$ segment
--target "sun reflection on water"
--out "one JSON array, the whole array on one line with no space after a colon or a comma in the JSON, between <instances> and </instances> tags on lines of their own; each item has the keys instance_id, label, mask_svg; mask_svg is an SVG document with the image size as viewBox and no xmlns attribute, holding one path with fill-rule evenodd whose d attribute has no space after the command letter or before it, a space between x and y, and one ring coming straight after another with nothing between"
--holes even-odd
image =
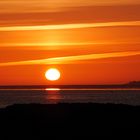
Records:
<instances>
[{"instance_id":1,"label":"sun reflection on water","mask_svg":"<svg viewBox=\"0 0 140 140\"><path fill-rule=\"evenodd\" d=\"M44 90L49 91L59 91L61 89L57 88L47 88Z\"/></svg>"},{"instance_id":2,"label":"sun reflection on water","mask_svg":"<svg viewBox=\"0 0 140 140\"><path fill-rule=\"evenodd\" d=\"M46 91L45 98L47 102L48 103L52 104L56 104L60 102L62 97L59 91L61 90L58 88L46 88L45 91Z\"/></svg>"}]
</instances>

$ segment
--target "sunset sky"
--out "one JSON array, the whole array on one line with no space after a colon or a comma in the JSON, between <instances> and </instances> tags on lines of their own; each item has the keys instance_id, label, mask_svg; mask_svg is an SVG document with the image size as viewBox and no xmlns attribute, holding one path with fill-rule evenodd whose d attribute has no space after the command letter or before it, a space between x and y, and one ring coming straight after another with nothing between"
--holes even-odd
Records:
<instances>
[{"instance_id":1,"label":"sunset sky","mask_svg":"<svg viewBox=\"0 0 140 140\"><path fill-rule=\"evenodd\" d=\"M117 84L126 83L130 81L140 81L140 0L83 0L0 0L0 85L37 85L52 84L65 85L70 84L74 85L87 84ZM57 68L61 73L61 77L58 81L52 82L45 79L45 73L48 68Z\"/></svg>"}]
</instances>

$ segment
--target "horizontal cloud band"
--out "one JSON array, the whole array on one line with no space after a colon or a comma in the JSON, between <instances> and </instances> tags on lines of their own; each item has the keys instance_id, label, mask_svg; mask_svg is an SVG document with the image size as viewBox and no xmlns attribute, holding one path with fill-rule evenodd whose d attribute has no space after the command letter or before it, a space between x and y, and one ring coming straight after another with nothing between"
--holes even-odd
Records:
<instances>
[{"instance_id":1,"label":"horizontal cloud band","mask_svg":"<svg viewBox=\"0 0 140 140\"><path fill-rule=\"evenodd\" d=\"M105 27L110 27L125 26L140 26L140 21L126 21L122 22L114 22L98 23L89 23L77 24L79 23L75 24L71 24L55 25L50 25L34 26L18 26L4 27L0 27L0 31L26 31L41 30L57 30L72 29L86 28L90 28Z\"/></svg>"},{"instance_id":2,"label":"horizontal cloud band","mask_svg":"<svg viewBox=\"0 0 140 140\"><path fill-rule=\"evenodd\" d=\"M95 54L82 55L72 56L60 57L52 58L44 59L34 60L20 61L12 62L0 63L0 66L11 66L26 65L33 65L37 64L41 65L54 64L68 64L73 62L73 63L77 61L88 60L102 59L109 58L113 58L124 57L131 56L140 55L140 51L135 51L131 52L121 52L111 53Z\"/></svg>"}]
</instances>

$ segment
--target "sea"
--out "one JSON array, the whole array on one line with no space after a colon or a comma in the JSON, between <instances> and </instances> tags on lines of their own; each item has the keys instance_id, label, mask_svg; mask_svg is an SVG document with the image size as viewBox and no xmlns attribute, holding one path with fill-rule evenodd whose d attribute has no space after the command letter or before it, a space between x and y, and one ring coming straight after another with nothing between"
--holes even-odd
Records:
<instances>
[{"instance_id":1,"label":"sea","mask_svg":"<svg viewBox=\"0 0 140 140\"><path fill-rule=\"evenodd\" d=\"M140 88L130 88L132 89L126 88L122 88L117 89L113 88L107 89L84 88L37 88L25 89L27 88L19 89L15 89L11 88L13 89L0 89L0 108L4 108L11 105L16 104L29 104L33 103L38 104L49 104L68 103L102 103L121 104L133 105L135 106L140 105Z\"/></svg>"}]
</instances>

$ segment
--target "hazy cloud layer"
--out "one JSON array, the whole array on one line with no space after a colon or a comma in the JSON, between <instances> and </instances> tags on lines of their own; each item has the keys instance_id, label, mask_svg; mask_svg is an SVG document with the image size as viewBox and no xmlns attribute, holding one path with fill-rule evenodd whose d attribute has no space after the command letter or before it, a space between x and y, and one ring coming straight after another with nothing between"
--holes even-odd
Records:
<instances>
[{"instance_id":1,"label":"hazy cloud layer","mask_svg":"<svg viewBox=\"0 0 140 140\"><path fill-rule=\"evenodd\" d=\"M7 26L26 25L36 25L63 24L79 23L100 22L111 22L118 21L116 22L123 21L131 21L136 20L134 21L140 20L140 5L119 5L115 6L88 6L65 8L66 9L62 11L44 12L46 11L41 12L35 11L37 12L29 12L25 13L23 12L14 13L16 12L10 13L4 12L0 12L0 26Z\"/></svg>"},{"instance_id":2,"label":"hazy cloud layer","mask_svg":"<svg viewBox=\"0 0 140 140\"><path fill-rule=\"evenodd\" d=\"M33 65L37 64L40 65L55 64L64 64L75 63L76 61L91 60L98 59L113 58L124 57L131 56L140 55L140 51L135 52L131 51L132 52L118 52L112 53L96 54L81 55L73 56L57 57L44 59L34 60L20 61L12 62L0 63L0 66L11 66L26 65Z\"/></svg>"}]
</instances>

